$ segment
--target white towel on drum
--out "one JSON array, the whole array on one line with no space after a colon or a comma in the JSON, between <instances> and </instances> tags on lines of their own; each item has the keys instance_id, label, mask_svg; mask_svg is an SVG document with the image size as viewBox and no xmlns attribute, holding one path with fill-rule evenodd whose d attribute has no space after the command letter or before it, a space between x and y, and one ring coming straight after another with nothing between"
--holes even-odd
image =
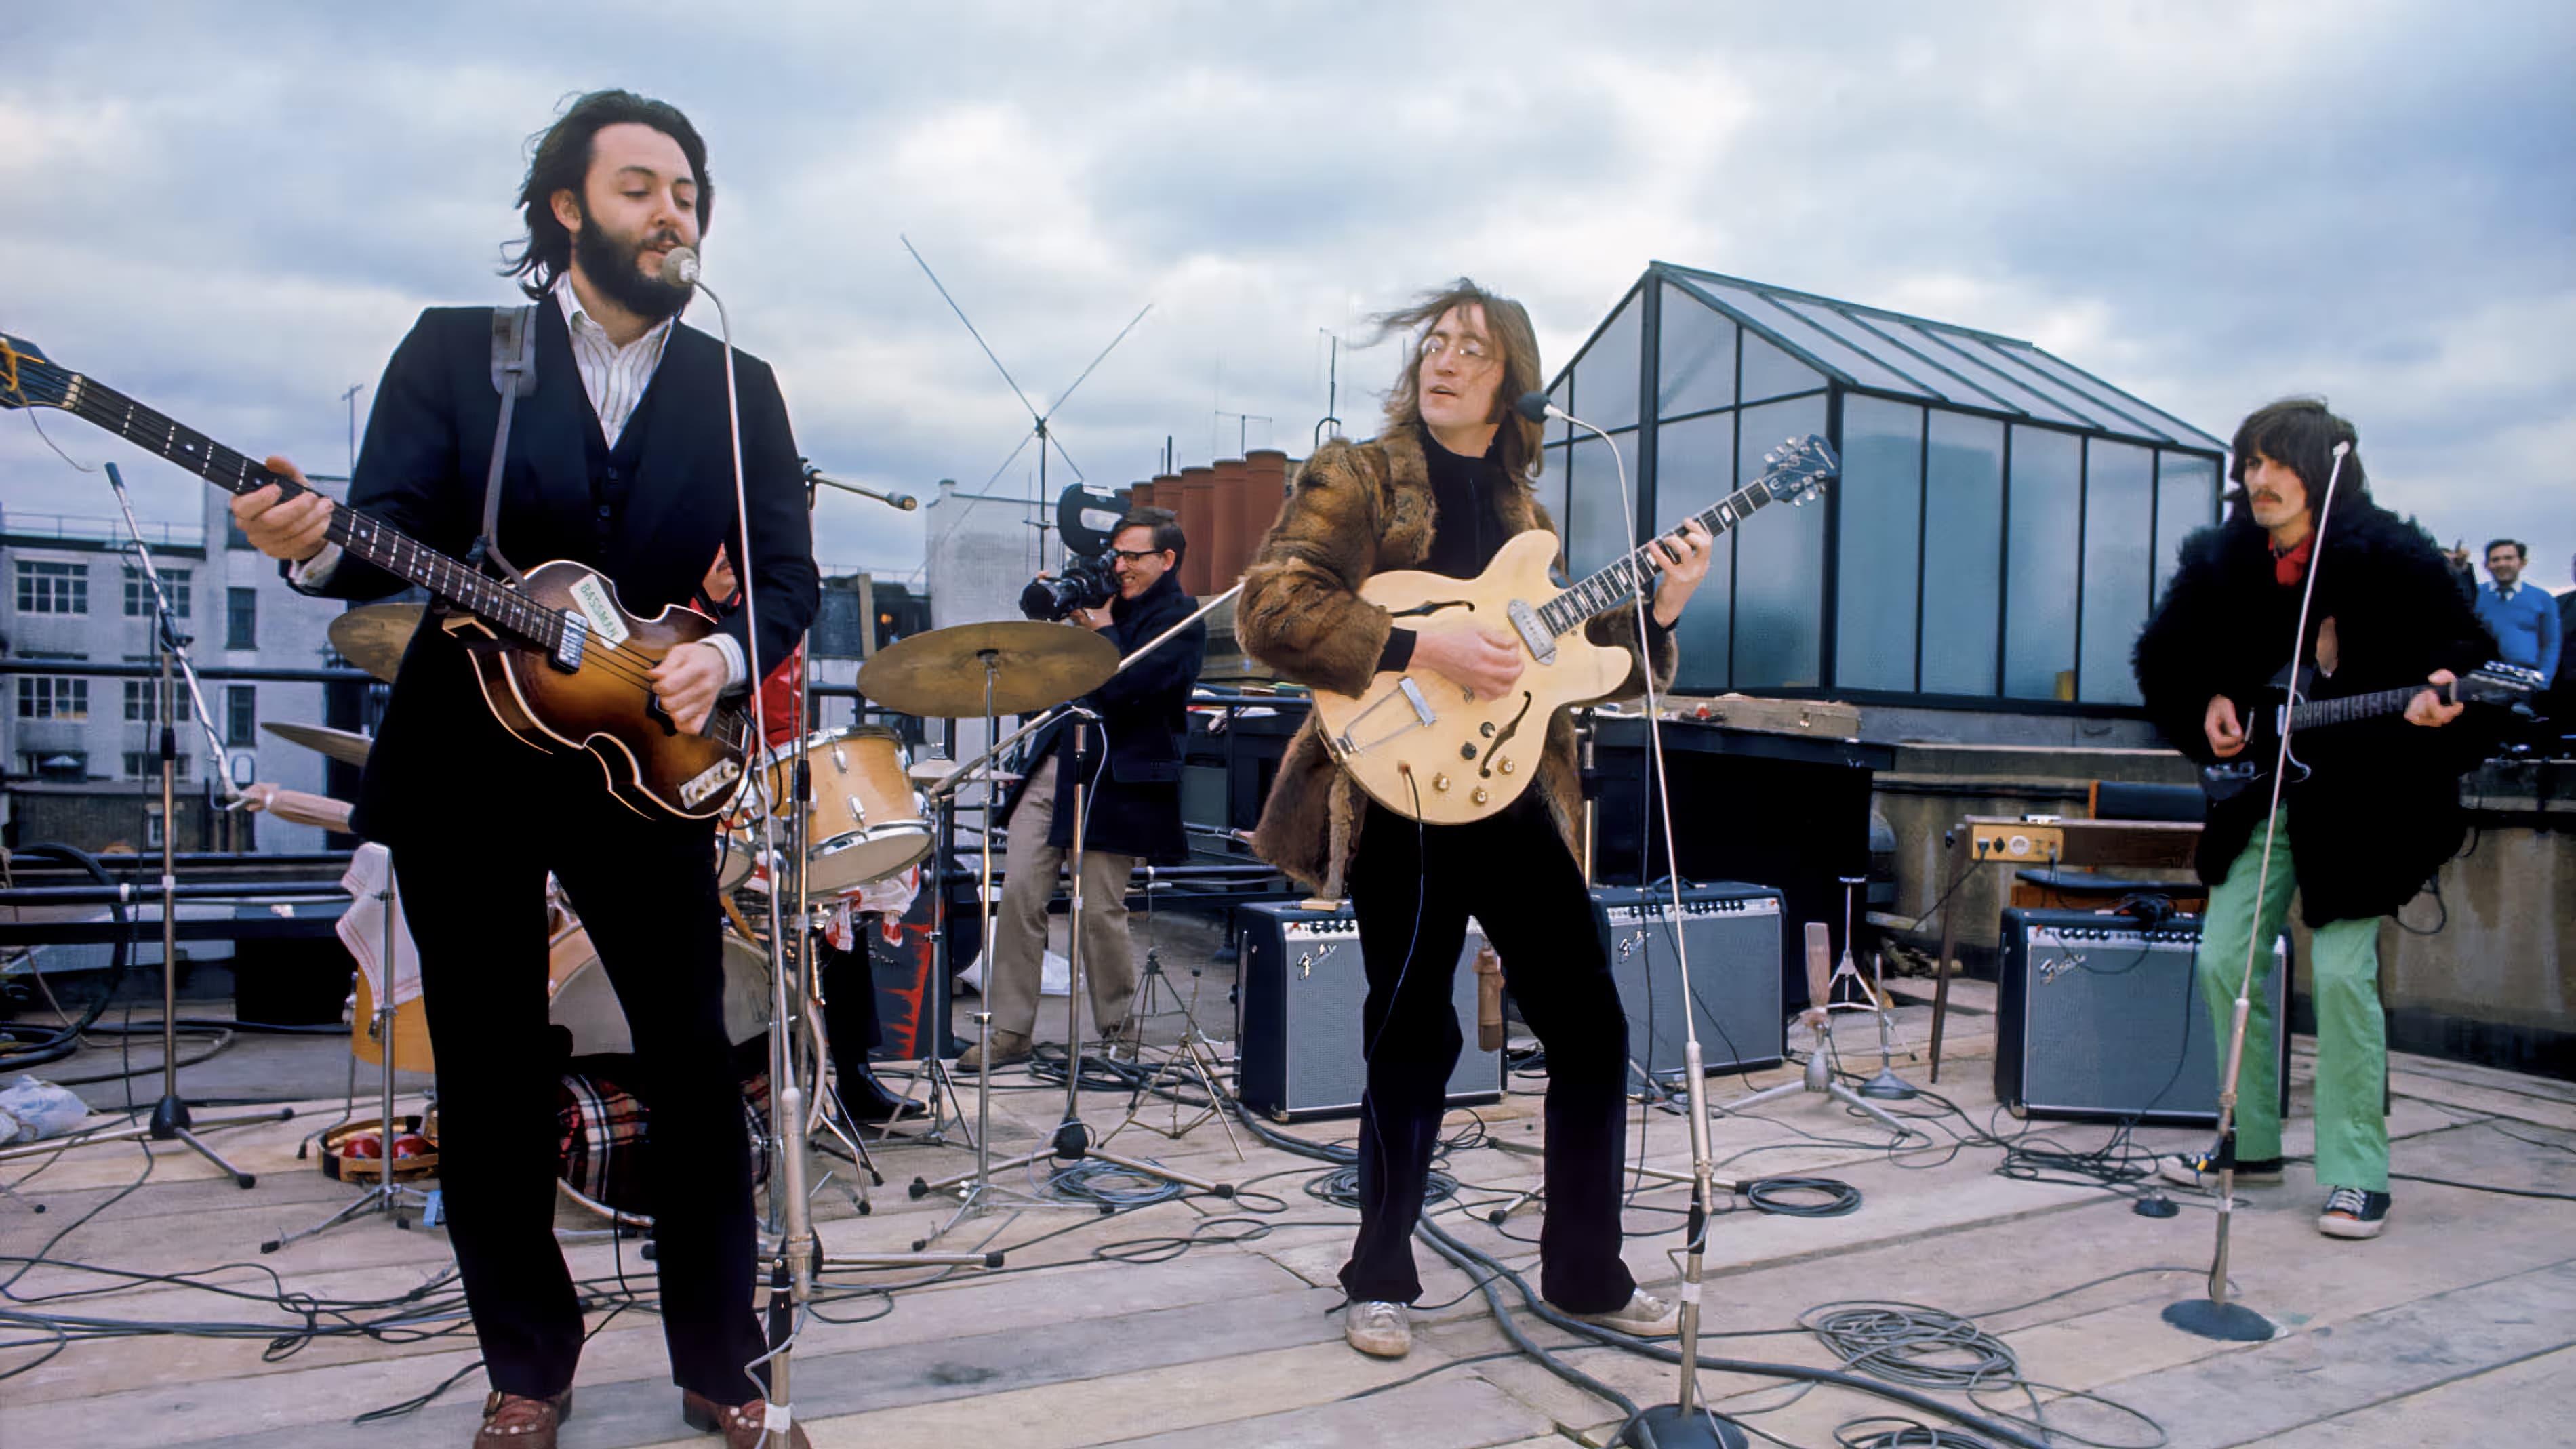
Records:
<instances>
[{"instance_id":1,"label":"white towel on drum","mask_svg":"<svg viewBox=\"0 0 2576 1449\"><path fill-rule=\"evenodd\" d=\"M387 911L378 895L391 884L390 852L381 844L363 843L354 852L341 884L354 898L337 923L336 932L367 977L371 992L377 1000L396 1008L421 995L417 952L403 917L399 897L392 900L392 985L388 990L384 962L388 954L384 942Z\"/></svg>"}]
</instances>

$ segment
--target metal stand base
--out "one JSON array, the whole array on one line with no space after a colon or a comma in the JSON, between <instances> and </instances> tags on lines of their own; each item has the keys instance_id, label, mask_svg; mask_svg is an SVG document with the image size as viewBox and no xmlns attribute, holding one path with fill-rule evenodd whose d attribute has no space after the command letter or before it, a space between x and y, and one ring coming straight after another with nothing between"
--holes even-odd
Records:
<instances>
[{"instance_id":1,"label":"metal stand base","mask_svg":"<svg viewBox=\"0 0 2576 1449\"><path fill-rule=\"evenodd\" d=\"M2279 1335L2279 1328L2262 1315L2237 1303L2225 1303L2204 1298L2179 1301L2164 1309L2161 1316L2168 1325L2201 1338L2225 1342L2266 1342Z\"/></svg>"},{"instance_id":2,"label":"metal stand base","mask_svg":"<svg viewBox=\"0 0 2576 1449\"><path fill-rule=\"evenodd\" d=\"M382 1212L391 1216L398 1228L408 1229L412 1224L405 1214L417 1213L425 1217L430 1196L422 1190L388 1179L370 1188L361 1196L319 1222L261 1243L260 1250L263 1254L275 1253L288 1244L315 1236L369 1213Z\"/></svg>"},{"instance_id":3,"label":"metal stand base","mask_svg":"<svg viewBox=\"0 0 2576 1449\"><path fill-rule=\"evenodd\" d=\"M98 1143L140 1141L179 1141L232 1178L245 1191L256 1185L256 1175L235 1168L205 1143L196 1133L230 1127L281 1122L293 1119L292 1108L251 1115L228 1116L199 1122L192 1121L185 1104L176 1098L164 1098L155 1108L149 1122L114 1125L0 1150L0 1162L52 1155Z\"/></svg>"},{"instance_id":4,"label":"metal stand base","mask_svg":"<svg viewBox=\"0 0 2576 1449\"><path fill-rule=\"evenodd\" d=\"M1677 1405L1663 1405L1645 1410L1621 1438L1620 1444L1640 1446L1647 1444L1649 1432L1656 1449L1747 1449L1749 1441L1741 1429L1729 1421L1715 1417L1703 1409L1687 1409Z\"/></svg>"},{"instance_id":5,"label":"metal stand base","mask_svg":"<svg viewBox=\"0 0 2576 1449\"><path fill-rule=\"evenodd\" d=\"M1857 1090L1860 1096L1876 1100L1904 1100L1916 1098L1919 1092L1896 1075L1890 1067L1883 1066L1879 1072Z\"/></svg>"},{"instance_id":6,"label":"metal stand base","mask_svg":"<svg viewBox=\"0 0 2576 1449\"><path fill-rule=\"evenodd\" d=\"M1765 1102L1802 1093L1813 1093L1828 1097L1880 1121L1893 1132L1904 1136L1911 1131L1897 1119L1831 1077L1823 1068L1825 1058L1821 1045L1804 1077L1750 1094L1718 1108L1721 1112L1736 1113Z\"/></svg>"}]
</instances>

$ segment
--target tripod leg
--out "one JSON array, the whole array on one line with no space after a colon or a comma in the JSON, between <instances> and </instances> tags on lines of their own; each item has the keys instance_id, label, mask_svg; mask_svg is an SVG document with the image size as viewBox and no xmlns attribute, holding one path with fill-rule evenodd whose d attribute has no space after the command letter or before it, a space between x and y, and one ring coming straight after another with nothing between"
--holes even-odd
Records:
<instances>
[{"instance_id":1,"label":"tripod leg","mask_svg":"<svg viewBox=\"0 0 2576 1449\"><path fill-rule=\"evenodd\" d=\"M1829 1094L1833 1099L1873 1117L1900 1135L1910 1135L1912 1130L1887 1112L1839 1082L1833 1082L1829 1088Z\"/></svg>"}]
</instances>

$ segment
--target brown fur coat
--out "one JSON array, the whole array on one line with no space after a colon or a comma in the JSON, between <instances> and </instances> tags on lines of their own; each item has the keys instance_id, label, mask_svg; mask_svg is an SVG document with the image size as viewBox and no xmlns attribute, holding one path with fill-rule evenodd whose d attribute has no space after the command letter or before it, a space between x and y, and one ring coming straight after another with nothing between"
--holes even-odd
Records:
<instances>
[{"instance_id":1,"label":"brown fur coat","mask_svg":"<svg viewBox=\"0 0 2576 1449\"><path fill-rule=\"evenodd\" d=\"M1236 634L1244 650L1292 681L1355 696L1368 687L1393 624L1387 611L1356 596L1361 583L1378 572L1416 567L1428 554L1434 535L1433 496L1420 440L1411 428L1394 428L1386 437L1362 445L1335 438L1307 462L1245 575L1236 615ZM1258 856L1325 897L1339 899L1366 798L1330 758L1311 715L1289 744L1252 842ZM1561 712L1550 720L1546 750L1535 787L1571 848L1581 809L1572 722ZM1518 482L1496 509L1507 534L1554 527L1527 481ZM1585 633L1595 643L1636 649L1634 616L1620 611L1592 621ZM1667 632L1654 641L1657 688L1670 681L1677 654ZM1643 693L1645 681L1634 665L1613 699Z\"/></svg>"}]
</instances>

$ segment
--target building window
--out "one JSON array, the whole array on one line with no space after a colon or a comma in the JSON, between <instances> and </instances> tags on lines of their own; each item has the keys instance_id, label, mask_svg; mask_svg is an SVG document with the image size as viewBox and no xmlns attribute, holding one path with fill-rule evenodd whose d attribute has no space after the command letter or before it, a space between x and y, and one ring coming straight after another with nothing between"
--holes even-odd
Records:
<instances>
[{"instance_id":1,"label":"building window","mask_svg":"<svg viewBox=\"0 0 2576 1449\"><path fill-rule=\"evenodd\" d=\"M132 780L158 780L160 768L160 757L157 751L125 751L123 755L125 778ZM185 782L190 776L191 756L179 753L174 760L174 780Z\"/></svg>"},{"instance_id":2,"label":"building window","mask_svg":"<svg viewBox=\"0 0 2576 1449\"><path fill-rule=\"evenodd\" d=\"M150 582L139 569L129 565L124 569L124 613L126 617L152 617L153 611ZM158 571L177 618L190 618L192 609L192 570L163 568Z\"/></svg>"},{"instance_id":3,"label":"building window","mask_svg":"<svg viewBox=\"0 0 2576 1449\"><path fill-rule=\"evenodd\" d=\"M226 743L236 746L250 746L256 744L256 686L244 684L226 686Z\"/></svg>"},{"instance_id":4,"label":"building window","mask_svg":"<svg viewBox=\"0 0 2576 1449\"><path fill-rule=\"evenodd\" d=\"M126 721L150 723L156 719L160 685L158 680L129 680L123 681L123 717ZM175 721L185 725L192 721L192 704L190 694L183 688L176 688Z\"/></svg>"},{"instance_id":5,"label":"building window","mask_svg":"<svg viewBox=\"0 0 2576 1449\"><path fill-rule=\"evenodd\" d=\"M87 778L86 752L77 750L20 750L17 756L20 775L51 782L84 782Z\"/></svg>"},{"instance_id":6,"label":"building window","mask_svg":"<svg viewBox=\"0 0 2576 1449\"><path fill-rule=\"evenodd\" d=\"M52 676L20 676L18 680L17 718L31 720L86 720L88 713L88 683L86 679Z\"/></svg>"},{"instance_id":7,"label":"building window","mask_svg":"<svg viewBox=\"0 0 2576 1449\"><path fill-rule=\"evenodd\" d=\"M87 566L82 563L19 560L16 566L16 608L22 614L82 615L87 613Z\"/></svg>"},{"instance_id":8,"label":"building window","mask_svg":"<svg viewBox=\"0 0 2576 1449\"><path fill-rule=\"evenodd\" d=\"M248 587L230 587L227 591L227 649L255 649L256 621L256 589Z\"/></svg>"}]
</instances>

